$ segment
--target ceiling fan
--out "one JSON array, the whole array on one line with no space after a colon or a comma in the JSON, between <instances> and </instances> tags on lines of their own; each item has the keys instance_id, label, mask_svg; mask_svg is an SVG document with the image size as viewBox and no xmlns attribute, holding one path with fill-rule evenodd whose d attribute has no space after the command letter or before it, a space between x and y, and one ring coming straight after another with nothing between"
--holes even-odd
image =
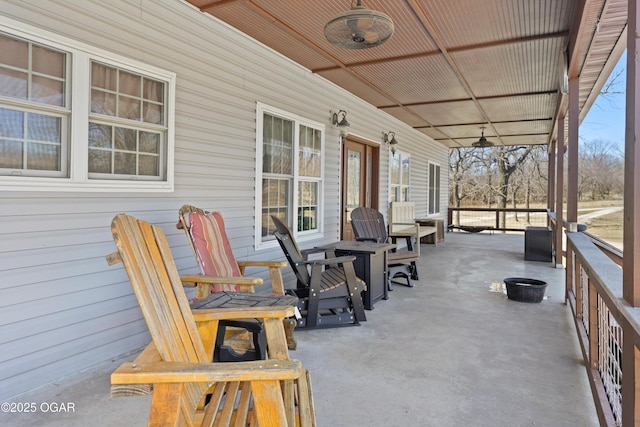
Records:
<instances>
[{"instance_id":1,"label":"ceiling fan","mask_svg":"<svg viewBox=\"0 0 640 427\"><path fill-rule=\"evenodd\" d=\"M358 0L356 5L349 11L339 14L327 23L324 28L324 32L325 36L329 42L336 46L347 49L364 49L374 47L382 44L388 40L392 35L394 31L394 25L392 19L384 13L368 9L362 5L361 0Z\"/></svg>"},{"instance_id":2,"label":"ceiling fan","mask_svg":"<svg viewBox=\"0 0 640 427\"><path fill-rule=\"evenodd\" d=\"M472 143L472 146L481 148L490 147L494 145L493 142L487 140L484 135L484 127L482 127L482 133L480 139Z\"/></svg>"}]
</instances>

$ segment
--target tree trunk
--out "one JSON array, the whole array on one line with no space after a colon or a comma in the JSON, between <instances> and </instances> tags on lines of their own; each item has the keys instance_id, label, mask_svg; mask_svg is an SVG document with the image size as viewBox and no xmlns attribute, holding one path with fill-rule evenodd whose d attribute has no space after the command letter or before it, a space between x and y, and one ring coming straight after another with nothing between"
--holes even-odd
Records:
<instances>
[{"instance_id":1,"label":"tree trunk","mask_svg":"<svg viewBox=\"0 0 640 427\"><path fill-rule=\"evenodd\" d=\"M527 179L527 184L526 191L525 196L526 194L525 201L525 205L527 209L530 209L531 188L531 179ZM529 225L531 223L531 219L530 212L526 212L526 221Z\"/></svg>"}]
</instances>

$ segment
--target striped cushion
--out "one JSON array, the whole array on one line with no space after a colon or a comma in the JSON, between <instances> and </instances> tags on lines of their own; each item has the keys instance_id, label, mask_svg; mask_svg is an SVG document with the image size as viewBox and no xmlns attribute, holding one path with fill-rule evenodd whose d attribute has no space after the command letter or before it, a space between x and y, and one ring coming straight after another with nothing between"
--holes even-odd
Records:
<instances>
[{"instance_id":1,"label":"striped cushion","mask_svg":"<svg viewBox=\"0 0 640 427\"><path fill-rule=\"evenodd\" d=\"M190 212L187 220L190 225L190 234L199 259L202 273L206 275L219 276L240 277L242 276L232 250L230 243L226 234L223 218L219 212L206 213L194 212ZM231 284L211 284L211 293L223 291L240 292L239 286Z\"/></svg>"}]
</instances>

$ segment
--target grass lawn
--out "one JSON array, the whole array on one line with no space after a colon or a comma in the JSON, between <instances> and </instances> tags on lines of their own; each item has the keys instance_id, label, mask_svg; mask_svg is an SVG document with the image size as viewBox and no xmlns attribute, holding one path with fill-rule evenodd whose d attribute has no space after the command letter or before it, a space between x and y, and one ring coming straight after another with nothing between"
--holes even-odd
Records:
<instances>
[{"instance_id":1,"label":"grass lawn","mask_svg":"<svg viewBox=\"0 0 640 427\"><path fill-rule=\"evenodd\" d=\"M591 219L588 225L588 232L610 243L623 243L623 211L616 212Z\"/></svg>"}]
</instances>

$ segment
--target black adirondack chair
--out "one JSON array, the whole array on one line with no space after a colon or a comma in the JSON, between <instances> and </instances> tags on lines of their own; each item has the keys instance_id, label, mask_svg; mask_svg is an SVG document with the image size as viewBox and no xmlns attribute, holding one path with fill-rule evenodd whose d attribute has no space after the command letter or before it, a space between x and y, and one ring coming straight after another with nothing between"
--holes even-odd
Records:
<instances>
[{"instance_id":1,"label":"black adirondack chair","mask_svg":"<svg viewBox=\"0 0 640 427\"><path fill-rule=\"evenodd\" d=\"M313 252L325 253L325 258L308 260L302 254L288 226L278 216L271 216L277 229L274 233L297 279L297 285L296 289L291 290L299 299L298 307L303 317L298 320L298 328L312 328L357 325L366 319L361 293L366 287L365 282L358 278L355 274L353 263L355 256L348 256L334 257L331 252L322 249L304 252L308 255Z\"/></svg>"},{"instance_id":2,"label":"black adirondack chair","mask_svg":"<svg viewBox=\"0 0 640 427\"><path fill-rule=\"evenodd\" d=\"M388 243L388 238L387 229L385 225L383 215L378 211L374 209L366 207L358 207L351 212L351 217L352 227L357 240L362 241L371 241L381 243ZM389 287L394 277L400 276L405 278L409 287L413 287L412 278L418 281L418 276L416 262L419 258L419 254L415 251L411 250L401 250L399 251L390 251L387 255L388 279L388 283ZM407 238L411 239L413 235L408 235Z\"/></svg>"}]
</instances>

